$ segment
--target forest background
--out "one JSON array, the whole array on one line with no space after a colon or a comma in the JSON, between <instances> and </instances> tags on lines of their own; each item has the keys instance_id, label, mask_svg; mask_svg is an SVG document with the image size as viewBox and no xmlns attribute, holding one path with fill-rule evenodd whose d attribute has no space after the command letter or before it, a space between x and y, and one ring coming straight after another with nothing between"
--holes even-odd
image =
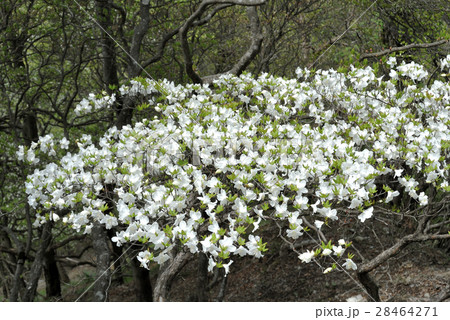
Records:
<instances>
[{"instance_id":1,"label":"forest background","mask_svg":"<svg viewBox=\"0 0 450 320\"><path fill-rule=\"evenodd\" d=\"M18 161L16 153L20 145L29 146L47 133L73 142L86 133L98 138L111 126L120 127L135 122L139 102L124 96L114 112L77 115L74 110L79 102L92 93L113 93L136 77L170 80L178 84L195 83L209 83L219 75L228 72L238 75L245 71L255 75L264 73L294 79L297 66L321 69L369 65L382 69L380 60L393 53L399 61L413 61L424 65L433 76L439 68L439 61L449 53L450 26L450 7L447 0L386 0L370 1L288 0L244 1L182 0L141 0L3 0L0 5L0 299L10 301L75 300L94 282L98 275L93 271L100 259L101 250L110 252L107 263L114 261L111 288L127 288L136 295L133 299L140 301L152 301L152 284L160 271L157 266L149 270L140 267L134 256L137 251L131 250L124 256L122 249L108 243L104 246L96 245L97 237L106 237L106 230L94 232L90 235L77 233L68 226L56 222L37 227L34 224L35 211L28 203L24 187L27 177L34 169ZM185 284L172 284L173 299L202 301L227 299L226 292L232 296L246 286L238 270L259 268L253 260L245 260L228 283L221 273L205 274L204 262L200 255L198 261L190 262L185 269ZM286 279L276 279L282 288L278 293L264 294L271 289L262 285L254 294L237 298L245 300L280 300L289 291L288 300L328 300L333 298L312 291L300 297L290 289ZM277 275L291 277L290 273L301 261L286 258L281 243L269 252L265 267L277 268ZM436 299L448 298L448 288L441 288ZM414 221L403 221L402 228L414 228ZM88 293L83 299L100 301L95 294ZM448 243L427 243L448 250ZM71 270L79 270L76 279L68 276ZM266 229L267 234L276 236L278 230ZM330 280L331 293L335 295L336 285ZM383 239L382 245L389 246L389 241ZM108 230L110 237L115 230ZM291 264L282 264L283 259ZM444 264L448 267L448 257Z\"/></svg>"}]
</instances>

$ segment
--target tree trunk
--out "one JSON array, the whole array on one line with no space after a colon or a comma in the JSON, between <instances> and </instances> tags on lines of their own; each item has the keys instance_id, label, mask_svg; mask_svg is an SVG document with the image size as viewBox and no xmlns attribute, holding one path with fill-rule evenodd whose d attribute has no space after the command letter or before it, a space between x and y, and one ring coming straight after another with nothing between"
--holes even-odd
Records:
<instances>
[{"instance_id":1,"label":"tree trunk","mask_svg":"<svg viewBox=\"0 0 450 320\"><path fill-rule=\"evenodd\" d=\"M225 296L226 288L228 280L227 274L226 276L225 274L222 280L220 285L219 292L216 299L217 302L222 302Z\"/></svg>"},{"instance_id":2,"label":"tree trunk","mask_svg":"<svg viewBox=\"0 0 450 320\"><path fill-rule=\"evenodd\" d=\"M197 283L197 295L195 300L200 302L204 302L209 301L208 294L207 286L208 284L208 259L205 253L201 252L198 256L198 260Z\"/></svg>"},{"instance_id":3,"label":"tree trunk","mask_svg":"<svg viewBox=\"0 0 450 320\"><path fill-rule=\"evenodd\" d=\"M23 137L24 141L27 146L30 146L32 142L37 142L39 138L38 128L37 123L37 118L35 112L31 109L29 109L26 113L23 120L23 130L22 128Z\"/></svg>"},{"instance_id":4,"label":"tree trunk","mask_svg":"<svg viewBox=\"0 0 450 320\"><path fill-rule=\"evenodd\" d=\"M105 227L101 224L95 221L92 231L92 236L93 246L96 257L96 281L94 287L94 296L93 300L97 302L101 302L108 301L108 291L110 284L110 280L111 276L110 267L111 256L109 246L109 241Z\"/></svg>"},{"instance_id":5,"label":"tree trunk","mask_svg":"<svg viewBox=\"0 0 450 320\"><path fill-rule=\"evenodd\" d=\"M357 273L357 277L360 282L365 288L370 297L376 302L380 302L379 289L378 285L376 284L370 276L368 272L363 272L361 273Z\"/></svg>"},{"instance_id":6,"label":"tree trunk","mask_svg":"<svg viewBox=\"0 0 450 320\"><path fill-rule=\"evenodd\" d=\"M126 97L121 97L120 101L117 103L120 104L120 108L118 110L117 116L116 127L119 129L126 125L131 124L132 120L133 112L134 108L134 104L133 99L128 96L124 96Z\"/></svg>"},{"instance_id":7,"label":"tree trunk","mask_svg":"<svg viewBox=\"0 0 450 320\"><path fill-rule=\"evenodd\" d=\"M175 257L168 261L166 266L161 269L157 279L155 287L153 296L155 301L160 302L169 301L169 294L172 282L175 277L192 257L192 254L181 251L176 254Z\"/></svg>"},{"instance_id":8,"label":"tree trunk","mask_svg":"<svg viewBox=\"0 0 450 320\"><path fill-rule=\"evenodd\" d=\"M20 276L23 272L25 260L25 250L21 242L15 236L16 244L17 256L12 253L6 253L5 256L7 262L5 265L4 275L6 276L7 273L14 274L14 278L12 280L12 286L11 291L7 293L10 301L14 302L18 301L18 298L21 280ZM13 248L13 246L10 237L12 237L8 233L12 233L12 230L5 227L0 227L0 245L6 248ZM8 221L6 216L4 216L1 222L4 226L8 226ZM15 271L13 268L14 264L16 266ZM5 286L4 291L8 292Z\"/></svg>"},{"instance_id":9,"label":"tree trunk","mask_svg":"<svg viewBox=\"0 0 450 320\"><path fill-rule=\"evenodd\" d=\"M114 40L105 32L111 33L112 19L111 21L112 13L112 5L111 0L97 0L95 1L97 16L97 20L101 27L100 45L102 49L103 71L103 81L106 90L110 93L113 93L109 86L114 86L118 87L119 84L117 72L117 68L115 44Z\"/></svg>"},{"instance_id":10,"label":"tree trunk","mask_svg":"<svg viewBox=\"0 0 450 320\"><path fill-rule=\"evenodd\" d=\"M61 297L61 286L60 275L59 271L55 257L56 254L54 249L50 247L50 249L46 251L44 258L44 272L46 284L46 297L48 298L57 297Z\"/></svg>"},{"instance_id":11,"label":"tree trunk","mask_svg":"<svg viewBox=\"0 0 450 320\"><path fill-rule=\"evenodd\" d=\"M114 282L118 284L122 284L124 283L124 279L122 269L122 262L120 257L122 256L122 247L117 246L116 244L111 242L111 244L113 253L112 258L114 261ZM107 231L108 236L110 239L115 236L113 229L111 229ZM108 202L108 206L112 205Z\"/></svg>"},{"instance_id":12,"label":"tree trunk","mask_svg":"<svg viewBox=\"0 0 450 320\"><path fill-rule=\"evenodd\" d=\"M139 261L134 257L130 257L132 269L135 288L136 301L141 302L153 302L153 297L152 288L150 280L150 274L149 270L145 269L146 268L141 267Z\"/></svg>"},{"instance_id":13,"label":"tree trunk","mask_svg":"<svg viewBox=\"0 0 450 320\"><path fill-rule=\"evenodd\" d=\"M9 298L10 302L16 302L19 298L19 293L21 289L25 291L26 285L24 280L22 276L24 269L26 260L29 253L31 247L32 237L32 228L30 216L30 208L27 202L25 205L25 212L27 224L27 235L25 248L23 245L14 233L8 228L4 227L2 231L6 232L6 236L5 240L8 244L7 247L11 247L10 237L13 239L16 246L18 252L17 257L17 262L14 256L10 256L11 262L15 263L16 267L14 274L13 282L12 287ZM7 221L8 220L4 219L4 225L7 225Z\"/></svg>"},{"instance_id":14,"label":"tree trunk","mask_svg":"<svg viewBox=\"0 0 450 320\"><path fill-rule=\"evenodd\" d=\"M50 221L45 223L43 227L40 239L40 246L36 254L35 258L31 267L29 281L24 298L24 302L31 302L34 300L36 293L38 282L42 273L43 263L44 265L44 260L47 249L49 246L52 238L51 234L52 230L52 222Z\"/></svg>"}]
</instances>

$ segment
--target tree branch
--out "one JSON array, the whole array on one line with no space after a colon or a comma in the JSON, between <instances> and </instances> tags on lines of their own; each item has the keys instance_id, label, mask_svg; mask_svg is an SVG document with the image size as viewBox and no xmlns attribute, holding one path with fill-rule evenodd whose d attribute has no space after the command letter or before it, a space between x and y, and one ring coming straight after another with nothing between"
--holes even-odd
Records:
<instances>
[{"instance_id":1,"label":"tree branch","mask_svg":"<svg viewBox=\"0 0 450 320\"><path fill-rule=\"evenodd\" d=\"M240 75L261 50L262 43L264 38L261 30L259 18L255 7L250 7L246 10L248 15L252 32L252 42L247 51L243 54L239 60L231 69L223 74L229 74ZM202 81L206 83L210 83L219 77L222 74L216 74L208 76L202 78Z\"/></svg>"},{"instance_id":2,"label":"tree branch","mask_svg":"<svg viewBox=\"0 0 450 320\"><path fill-rule=\"evenodd\" d=\"M62 241L58 243L53 244L49 249L55 250L64 246L69 243L73 241L77 241L82 240L86 238L86 234L81 234L83 235L74 235L70 237L66 238Z\"/></svg>"},{"instance_id":3,"label":"tree branch","mask_svg":"<svg viewBox=\"0 0 450 320\"><path fill-rule=\"evenodd\" d=\"M162 302L167 301L170 289L171 284L173 280L178 273L186 264L193 256L191 253L182 251L177 253L173 259L169 260L167 267L163 270L159 274L155 284L154 295L154 301L158 302Z\"/></svg>"},{"instance_id":4,"label":"tree branch","mask_svg":"<svg viewBox=\"0 0 450 320\"><path fill-rule=\"evenodd\" d=\"M233 4L224 4L219 6L218 6L213 9L212 12L205 17L199 20L196 21L191 25L196 27L198 26L201 26L207 23L220 11L226 8L235 5Z\"/></svg>"},{"instance_id":5,"label":"tree branch","mask_svg":"<svg viewBox=\"0 0 450 320\"><path fill-rule=\"evenodd\" d=\"M17 251L20 252L24 251L24 248L22 244L16 235L9 227L3 226L1 229L8 234L11 239L12 239L15 244L17 248Z\"/></svg>"},{"instance_id":6,"label":"tree branch","mask_svg":"<svg viewBox=\"0 0 450 320\"><path fill-rule=\"evenodd\" d=\"M449 42L450 40L448 39L446 40L442 40L430 43L412 44L400 47L395 47L384 50L377 52L372 53L368 53L361 55L360 60L359 58L360 61L367 58L378 57L395 52L402 51L404 51L417 48L428 48L438 46Z\"/></svg>"},{"instance_id":7,"label":"tree branch","mask_svg":"<svg viewBox=\"0 0 450 320\"><path fill-rule=\"evenodd\" d=\"M72 268L79 267L77 266L87 265L91 266L95 268L96 266L96 264L90 261L80 261L67 257L56 257L56 259L57 261L68 265Z\"/></svg>"},{"instance_id":8,"label":"tree branch","mask_svg":"<svg viewBox=\"0 0 450 320\"><path fill-rule=\"evenodd\" d=\"M178 34L180 27L178 28L173 30L169 32L164 35L156 50L157 53L152 57L146 60L142 63L142 67L145 68L151 64L152 64L160 60L163 56L165 48L167 44L174 36Z\"/></svg>"},{"instance_id":9,"label":"tree branch","mask_svg":"<svg viewBox=\"0 0 450 320\"><path fill-rule=\"evenodd\" d=\"M218 76L208 77L202 78L194 71L192 57L187 38L187 34L190 28L194 26L203 24L210 20L218 11L227 7L230 5L237 5L253 7L264 4L266 0L213 0L204 0L197 9L186 21L179 31L179 35L185 63L185 68L187 75L191 78L194 83L203 83L204 80L212 79ZM247 10L250 21L253 35L253 40L249 49L241 58L229 72L229 73L238 74L242 72L259 51L262 43L262 34L260 30L259 21L255 7ZM212 13L203 20L199 20L205 11L211 6L218 4L224 4L224 5L216 7Z\"/></svg>"},{"instance_id":10,"label":"tree branch","mask_svg":"<svg viewBox=\"0 0 450 320\"><path fill-rule=\"evenodd\" d=\"M181 26L165 34L156 49L156 54L152 57L146 60L142 63L142 67L145 68L150 65L160 60L163 56L165 48L168 42L175 36L180 32ZM192 26L201 26L207 23L221 10L222 10L234 4L225 4L216 7L212 12L202 19L197 21L193 22Z\"/></svg>"},{"instance_id":11,"label":"tree branch","mask_svg":"<svg viewBox=\"0 0 450 320\"><path fill-rule=\"evenodd\" d=\"M140 3L140 10L139 15L141 20L134 29L133 36L131 44L130 53L131 57L128 70L128 75L131 79L137 76L142 72L141 66L139 64L140 51L142 44L144 38L148 31L149 27L150 20L149 9L149 1L143 0Z\"/></svg>"},{"instance_id":12,"label":"tree branch","mask_svg":"<svg viewBox=\"0 0 450 320\"><path fill-rule=\"evenodd\" d=\"M195 20L201 17L201 16L206 10L208 6L214 4L214 2L204 0L197 9L186 21L179 31L179 35L183 54L185 62L185 70L187 74L192 80L195 83L202 83L202 79L200 77L193 69L193 64L191 52L189 46L187 39L187 34L189 30L192 26Z\"/></svg>"},{"instance_id":13,"label":"tree branch","mask_svg":"<svg viewBox=\"0 0 450 320\"><path fill-rule=\"evenodd\" d=\"M237 63L227 72L237 75L241 74L250 63L260 51L262 42L264 37L261 31L259 18L255 7L251 7L247 9L247 13L249 18L252 32L252 43L248 49Z\"/></svg>"}]
</instances>

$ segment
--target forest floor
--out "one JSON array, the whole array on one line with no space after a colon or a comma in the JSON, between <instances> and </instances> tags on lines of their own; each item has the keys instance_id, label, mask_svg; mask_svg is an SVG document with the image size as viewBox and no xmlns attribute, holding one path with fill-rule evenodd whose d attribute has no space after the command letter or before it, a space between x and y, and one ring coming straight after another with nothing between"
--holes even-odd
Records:
<instances>
[{"instance_id":1,"label":"forest floor","mask_svg":"<svg viewBox=\"0 0 450 320\"><path fill-rule=\"evenodd\" d=\"M296 253L290 250L277 236L278 229L265 228L263 237L268 243L269 251L260 259L246 257L236 258L230 269L223 301L240 301L244 302L257 301L345 301L352 299L367 301L371 300L357 280L354 272L348 273L335 271L322 275L322 270L314 263L307 264L301 263ZM437 301L450 291L450 257L448 243L445 248L440 248L432 242L410 244L396 256L390 259L371 273L380 289L381 301L407 302L418 301ZM346 230L346 235L366 235L354 237L353 246L367 259L373 258L394 243L399 230L390 230L378 222L373 222L370 227L360 226L359 230ZM191 301L196 289L197 261L192 259L177 276L173 283L170 297L171 301ZM87 266L82 266L69 271L70 284L64 286L62 301L75 301L94 280L94 268ZM130 270L128 275L125 271L125 284L118 285L112 284L109 295L109 301L134 301L134 289ZM215 301L219 291L220 283L209 291L209 300ZM297 248L301 252L311 248L311 243L304 241L306 246ZM90 301L89 291L79 300ZM362 260L355 254L355 263ZM448 294L444 301L450 301ZM354 249L348 249L354 253Z\"/></svg>"}]
</instances>

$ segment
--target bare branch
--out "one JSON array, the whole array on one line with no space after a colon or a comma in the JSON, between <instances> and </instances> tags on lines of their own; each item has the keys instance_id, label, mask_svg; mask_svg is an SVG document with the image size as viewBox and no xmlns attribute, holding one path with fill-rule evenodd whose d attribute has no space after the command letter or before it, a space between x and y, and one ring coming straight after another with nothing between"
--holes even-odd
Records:
<instances>
[{"instance_id":1,"label":"bare branch","mask_svg":"<svg viewBox=\"0 0 450 320\"><path fill-rule=\"evenodd\" d=\"M157 53L152 57L148 59L141 64L143 68L145 68L151 64L152 64L160 60L163 56L165 48L167 44L174 36L178 34L180 27L169 32L164 35L156 50Z\"/></svg>"},{"instance_id":2,"label":"bare branch","mask_svg":"<svg viewBox=\"0 0 450 320\"><path fill-rule=\"evenodd\" d=\"M320 229L315 227L315 225L313 225L305 218L307 217L303 217L303 220L308 227L316 232L319 236L322 241L326 243L328 241L324 234L323 233Z\"/></svg>"},{"instance_id":3,"label":"bare branch","mask_svg":"<svg viewBox=\"0 0 450 320\"><path fill-rule=\"evenodd\" d=\"M372 53L368 53L361 55L360 60L360 61L367 58L378 57L395 52L402 51L404 51L417 48L428 48L438 46L449 42L450 40L448 39L446 40L442 40L430 43L412 44L400 47L395 47L384 50L377 52Z\"/></svg>"},{"instance_id":4,"label":"bare branch","mask_svg":"<svg viewBox=\"0 0 450 320\"><path fill-rule=\"evenodd\" d=\"M213 4L218 3L216 2L204 0L200 5L194 13L186 20L185 24L181 27L179 31L179 35L181 43L182 50L185 62L185 68L187 75L191 78L194 83L202 83L202 79L200 77L193 69L193 64L191 52L189 46L187 39L187 34L189 30L192 26L195 20L201 17L202 14L206 11L207 7Z\"/></svg>"},{"instance_id":5,"label":"bare branch","mask_svg":"<svg viewBox=\"0 0 450 320\"><path fill-rule=\"evenodd\" d=\"M251 7L247 9L247 13L249 18L252 32L252 42L248 49L242 56L238 62L229 70L224 74L229 74L240 75L261 50L262 43L264 38L260 27L260 23L258 15L255 7ZM218 78L221 74L217 74L204 77L202 81L206 83L210 83L214 80Z\"/></svg>"},{"instance_id":6,"label":"bare branch","mask_svg":"<svg viewBox=\"0 0 450 320\"><path fill-rule=\"evenodd\" d=\"M18 254L18 250L12 248L1 246L0 247L0 252L5 252L11 254L16 255Z\"/></svg>"},{"instance_id":7,"label":"bare branch","mask_svg":"<svg viewBox=\"0 0 450 320\"><path fill-rule=\"evenodd\" d=\"M86 238L86 234L81 234L83 235L74 235L70 237L66 238L62 241L58 243L53 244L49 249L55 250L64 246L69 243L73 241L77 241L82 240Z\"/></svg>"},{"instance_id":8,"label":"bare branch","mask_svg":"<svg viewBox=\"0 0 450 320\"><path fill-rule=\"evenodd\" d=\"M404 237L398 241L391 247L387 249L382 252L376 257L370 261L365 263L361 266L358 272L361 273L365 273L369 272L373 270L379 266L391 257L395 255L404 247L408 244L412 242L418 242L430 240L446 239L450 239L450 234L411 234Z\"/></svg>"},{"instance_id":9,"label":"bare branch","mask_svg":"<svg viewBox=\"0 0 450 320\"><path fill-rule=\"evenodd\" d=\"M252 42L250 46L238 62L234 65L232 69L227 72L233 74L238 75L244 71L245 69L255 57L259 53L263 39L263 35L261 31L259 18L255 7L251 7L247 9L247 13L249 18L252 31Z\"/></svg>"},{"instance_id":10,"label":"bare branch","mask_svg":"<svg viewBox=\"0 0 450 320\"><path fill-rule=\"evenodd\" d=\"M146 60L141 64L143 68L145 68L150 65L160 60L163 56L165 48L168 42L175 36L180 32L181 26L163 35L161 42L158 45L156 49L156 54L152 57ZM207 23L221 10L234 5L235 4L224 4L214 8L212 12L202 19L193 22L191 26L201 26Z\"/></svg>"},{"instance_id":11,"label":"bare branch","mask_svg":"<svg viewBox=\"0 0 450 320\"><path fill-rule=\"evenodd\" d=\"M84 265L88 265L94 267L96 267L96 264L90 261L81 261L73 259L69 257L56 257L56 259L57 261L65 264L73 268Z\"/></svg>"},{"instance_id":12,"label":"bare branch","mask_svg":"<svg viewBox=\"0 0 450 320\"><path fill-rule=\"evenodd\" d=\"M185 68L187 75L191 78L194 83L203 83L203 79L208 82L209 77L202 78L194 71L192 57L187 39L187 34L190 28L194 26L203 24L210 20L218 11L227 7L226 5L219 6L208 16L204 20L199 20L202 15L210 6L218 4L239 5L253 7L248 9L248 14L252 28L253 40L249 49L229 72L229 73L238 74L242 72L259 51L262 43L262 35L256 10L253 6L258 6L264 4L266 0L236 0L232 1L228 0L204 0L197 9L186 21L179 31L179 35L185 63Z\"/></svg>"},{"instance_id":13,"label":"bare branch","mask_svg":"<svg viewBox=\"0 0 450 320\"><path fill-rule=\"evenodd\" d=\"M195 21L192 25L193 26L201 26L207 23L220 11L228 7L233 6L233 4L224 4L219 6L218 6L213 9L212 12L205 17L199 20Z\"/></svg>"}]
</instances>

